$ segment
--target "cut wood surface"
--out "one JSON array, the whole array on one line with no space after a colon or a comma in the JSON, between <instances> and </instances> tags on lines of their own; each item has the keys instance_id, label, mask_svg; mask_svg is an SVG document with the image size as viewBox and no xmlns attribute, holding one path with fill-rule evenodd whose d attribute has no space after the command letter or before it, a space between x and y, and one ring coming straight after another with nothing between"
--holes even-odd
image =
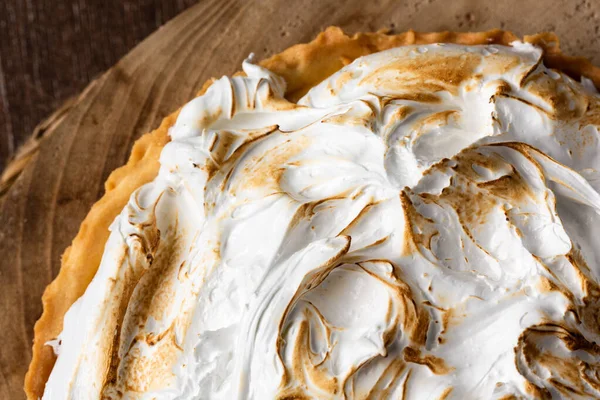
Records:
<instances>
[{"instance_id":1,"label":"cut wood surface","mask_svg":"<svg viewBox=\"0 0 600 400\"><path fill-rule=\"evenodd\" d=\"M478 0L422 0L366 2L362 0L337 1L307 0L292 2L285 0L206 0L192 7L150 36L118 63L86 88L84 92L38 128L36 138L18 170L24 168L0 199L0 326L4 341L0 354L0 399L21 399L24 374L30 361L33 325L41 313L41 296L45 286L58 274L61 254L75 235L82 220L92 205L103 193L103 183L111 171L126 161L134 141L144 133L157 126L162 118L192 98L207 78L232 73L239 69L242 60L253 51L259 60L299 42L307 42L328 25L338 25L349 33L387 28L397 31L485 30L497 27L513 31L519 35L551 30L561 36L563 49L567 54L585 55L600 64L599 30L600 4L591 0L570 2L548 1L500 0L484 4Z\"/></svg>"}]
</instances>

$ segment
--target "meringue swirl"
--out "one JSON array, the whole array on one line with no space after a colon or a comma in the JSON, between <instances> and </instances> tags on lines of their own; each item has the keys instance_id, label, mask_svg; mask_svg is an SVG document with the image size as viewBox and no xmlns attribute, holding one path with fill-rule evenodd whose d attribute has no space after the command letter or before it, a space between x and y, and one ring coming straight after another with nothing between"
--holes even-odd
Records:
<instances>
[{"instance_id":1,"label":"meringue swirl","mask_svg":"<svg viewBox=\"0 0 600 400\"><path fill-rule=\"evenodd\" d=\"M588 81L580 83L543 65L541 49L516 41L511 47L443 45L405 46L359 58L315 87L296 104L284 99L285 81L248 60L243 65L245 76L223 77L182 109L161 156L159 177L137 190L113 224L100 268L83 296L67 312L57 348L58 359L46 387L44 399L412 399L600 398L600 174L600 98Z\"/></svg>"}]
</instances>

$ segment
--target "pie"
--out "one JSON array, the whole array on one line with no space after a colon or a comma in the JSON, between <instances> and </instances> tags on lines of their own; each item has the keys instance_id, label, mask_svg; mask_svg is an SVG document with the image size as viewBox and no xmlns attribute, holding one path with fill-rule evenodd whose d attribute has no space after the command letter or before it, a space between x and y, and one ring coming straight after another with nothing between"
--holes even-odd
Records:
<instances>
[{"instance_id":1,"label":"pie","mask_svg":"<svg viewBox=\"0 0 600 400\"><path fill-rule=\"evenodd\" d=\"M584 59L562 55L555 35L545 33L522 38L501 30L477 33L363 33L348 37L338 28L329 28L308 44L296 45L258 64L249 57L239 75L210 80L196 98L165 119L158 129L142 137L134 146L128 163L110 175L104 196L93 206L64 257L59 275L43 294L44 312L35 327L33 358L24 385L29 399L335 399L600 398L600 249L597 230L600 225L600 96L600 71Z\"/></svg>"}]
</instances>

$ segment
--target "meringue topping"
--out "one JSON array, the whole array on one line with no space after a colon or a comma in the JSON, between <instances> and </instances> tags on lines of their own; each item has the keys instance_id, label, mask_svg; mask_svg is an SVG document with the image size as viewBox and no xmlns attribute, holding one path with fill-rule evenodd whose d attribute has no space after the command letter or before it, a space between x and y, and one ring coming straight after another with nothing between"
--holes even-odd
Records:
<instances>
[{"instance_id":1,"label":"meringue topping","mask_svg":"<svg viewBox=\"0 0 600 400\"><path fill-rule=\"evenodd\" d=\"M600 398L600 284L600 252L599 97L595 90L543 65L541 49L516 41L511 47L442 45L404 46L359 58L315 87L296 104L284 100L285 81L248 60L243 65L245 76L223 77L182 109L161 156L159 177L137 190L113 224L100 268L83 296L67 312L57 347L58 359L46 387L44 399L359 399L382 398L426 399Z\"/></svg>"}]
</instances>

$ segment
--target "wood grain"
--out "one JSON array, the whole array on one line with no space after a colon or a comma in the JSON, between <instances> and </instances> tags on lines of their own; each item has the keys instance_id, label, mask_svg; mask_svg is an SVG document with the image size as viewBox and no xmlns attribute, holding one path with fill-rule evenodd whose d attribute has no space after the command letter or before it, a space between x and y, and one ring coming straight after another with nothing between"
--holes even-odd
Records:
<instances>
[{"instance_id":1,"label":"wood grain","mask_svg":"<svg viewBox=\"0 0 600 400\"><path fill-rule=\"evenodd\" d=\"M123 55L160 26L191 5L196 4L196 0L37 0L33 1L15 0L2 0L0 4L0 171L6 161L31 133L37 124L70 97L77 94L95 77L116 63Z\"/></svg>"},{"instance_id":2,"label":"wood grain","mask_svg":"<svg viewBox=\"0 0 600 400\"><path fill-rule=\"evenodd\" d=\"M375 30L386 27L401 31L413 28L424 31L447 30L483 30L501 26L521 34L553 29L564 39L564 50L575 55L586 54L598 62L600 58L595 31L600 5L595 2L549 2L514 0L500 0L481 7L479 1L412 0L371 2L366 9L363 0L349 0L340 8L338 1L302 0L291 4L286 0L206 0L192 7L145 40L117 64L90 85L58 120L47 126L38 152L0 202L0 329L4 334L4 344L0 352L0 399L23 399L22 382L31 355L32 327L41 312L40 298L44 288L58 272L61 254L74 236L84 215L103 192L103 184L111 170L125 162L134 140L158 124L163 117L191 98L208 77L233 73L249 53L254 51L259 59L299 42L307 42L327 25L338 25L350 32Z\"/></svg>"}]
</instances>

